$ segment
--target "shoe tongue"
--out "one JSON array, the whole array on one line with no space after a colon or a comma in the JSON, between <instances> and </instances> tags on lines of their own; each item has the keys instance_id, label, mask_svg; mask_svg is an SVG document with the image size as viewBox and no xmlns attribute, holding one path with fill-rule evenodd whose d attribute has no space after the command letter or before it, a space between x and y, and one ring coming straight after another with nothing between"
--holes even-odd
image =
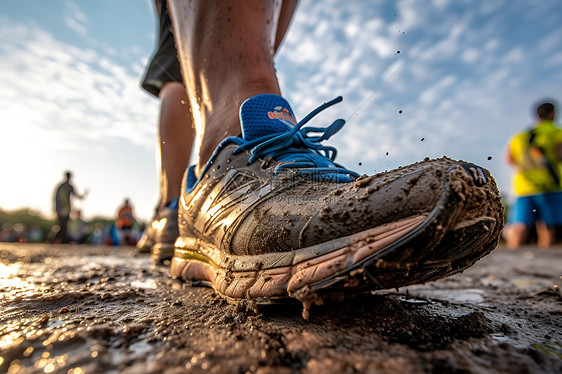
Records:
<instances>
[{"instance_id":1,"label":"shoe tongue","mask_svg":"<svg viewBox=\"0 0 562 374\"><path fill-rule=\"evenodd\" d=\"M297 123L291 107L285 99L280 96L272 94L262 94L247 99L242 105L240 109L240 118L243 138L248 141L267 135L286 132L290 131Z\"/></svg>"}]
</instances>

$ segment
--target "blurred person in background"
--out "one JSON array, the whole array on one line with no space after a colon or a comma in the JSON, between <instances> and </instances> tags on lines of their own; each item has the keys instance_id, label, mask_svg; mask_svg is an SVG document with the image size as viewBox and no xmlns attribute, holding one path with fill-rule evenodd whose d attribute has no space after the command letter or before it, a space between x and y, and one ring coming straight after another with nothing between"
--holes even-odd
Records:
<instances>
[{"instance_id":1,"label":"blurred person in background","mask_svg":"<svg viewBox=\"0 0 562 374\"><path fill-rule=\"evenodd\" d=\"M562 225L562 190L560 178L562 163L562 129L555 125L556 108L552 102L545 102L537 106L536 113L538 118L533 128L516 134L510 139L506 152L506 162L515 169L514 188L517 197L508 219L508 227L504 235L510 248L514 249L525 243L528 239L530 228L536 227L539 247L547 248L554 244L556 237L556 226Z\"/></svg>"},{"instance_id":2,"label":"blurred person in background","mask_svg":"<svg viewBox=\"0 0 562 374\"><path fill-rule=\"evenodd\" d=\"M133 231L133 226L135 222L132 206L131 207L129 199L125 199L122 206L119 209L116 221L115 226L119 233L119 243L125 245L136 245L136 238L132 235Z\"/></svg>"},{"instance_id":3,"label":"blurred person in background","mask_svg":"<svg viewBox=\"0 0 562 374\"><path fill-rule=\"evenodd\" d=\"M67 243L71 240L68 235L68 224L71 211L71 196L81 199L84 199L88 193L87 189L83 194L79 194L75 189L71 182L72 176L72 172L66 170L65 175L65 180L60 184L59 184L55 190L54 203L59 229L54 239L54 243Z\"/></svg>"}]
</instances>

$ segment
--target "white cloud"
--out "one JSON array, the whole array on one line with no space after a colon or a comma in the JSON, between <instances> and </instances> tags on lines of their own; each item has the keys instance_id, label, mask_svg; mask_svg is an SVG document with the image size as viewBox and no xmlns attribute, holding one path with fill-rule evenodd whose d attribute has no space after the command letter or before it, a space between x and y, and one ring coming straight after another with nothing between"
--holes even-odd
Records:
<instances>
[{"instance_id":1,"label":"white cloud","mask_svg":"<svg viewBox=\"0 0 562 374\"><path fill-rule=\"evenodd\" d=\"M559 50L560 42L560 35L562 35L562 27L558 27L550 31L547 35L543 35L539 42L538 46L538 50L542 53L549 54Z\"/></svg>"},{"instance_id":2,"label":"white cloud","mask_svg":"<svg viewBox=\"0 0 562 374\"><path fill-rule=\"evenodd\" d=\"M0 142L0 154L4 160L13 160L35 172L26 173L16 184L2 185L2 196L12 196L15 201L23 201L46 212L50 212L50 193L48 183L56 183L60 175L58 168L72 167L81 176L81 180L90 179L90 185L97 185L96 190L83 206L89 206L88 216L95 214L111 214L114 208L104 194L113 188L115 192L131 188L125 182L99 184L104 175L126 175L130 171L122 169L133 165L124 165L117 158L115 147L136 149L142 151L135 156L139 160L151 155L154 149L158 104L139 88L140 75L91 49L82 50L54 39L52 35L35 25L25 25L2 19L0 30L0 122L2 126L2 136ZM148 200L137 203L146 212L151 212L153 202ZM114 165L100 165L97 157L111 158ZM137 165L136 170L154 169L153 161L148 165ZM48 190L36 191L37 181ZM154 189L150 188L146 193L155 197ZM9 207L8 201L2 200L2 206ZM90 174L85 176L86 167Z\"/></svg>"},{"instance_id":3,"label":"white cloud","mask_svg":"<svg viewBox=\"0 0 562 374\"><path fill-rule=\"evenodd\" d=\"M412 30L427 24L426 20L428 7L424 3L413 0L400 0L397 6L400 19L399 20L399 24L402 31L408 32Z\"/></svg>"},{"instance_id":4,"label":"white cloud","mask_svg":"<svg viewBox=\"0 0 562 374\"><path fill-rule=\"evenodd\" d=\"M445 90L456 82L456 78L451 75L447 75L441 79L436 83L424 90L420 97L420 101L424 104L434 104L442 97Z\"/></svg>"},{"instance_id":5,"label":"white cloud","mask_svg":"<svg viewBox=\"0 0 562 374\"><path fill-rule=\"evenodd\" d=\"M483 15L489 15L498 11L502 8L506 6L506 0L496 0L494 1L488 1L480 3L476 8L477 8L479 12ZM510 4L507 5L508 7Z\"/></svg>"},{"instance_id":6,"label":"white cloud","mask_svg":"<svg viewBox=\"0 0 562 374\"><path fill-rule=\"evenodd\" d=\"M547 66L552 67L558 67L562 65L562 51L557 51L559 52L554 53L548 57L547 58L545 62Z\"/></svg>"},{"instance_id":7,"label":"white cloud","mask_svg":"<svg viewBox=\"0 0 562 374\"><path fill-rule=\"evenodd\" d=\"M379 57L386 58L390 56L395 53L395 48L393 48L393 44L391 42L388 38L380 36L373 36L369 45L377 54Z\"/></svg>"},{"instance_id":8,"label":"white cloud","mask_svg":"<svg viewBox=\"0 0 562 374\"><path fill-rule=\"evenodd\" d=\"M433 0L433 4L438 8L444 8L449 4L449 0Z\"/></svg>"},{"instance_id":9,"label":"white cloud","mask_svg":"<svg viewBox=\"0 0 562 374\"><path fill-rule=\"evenodd\" d=\"M153 142L154 128L152 121L155 117L154 108L147 104L152 100L139 89L139 76L103 57L95 55L93 51L82 51L57 41L37 27L30 27L22 31L20 26L17 33L11 32L7 26L0 31L0 52L4 56L0 62L0 83L4 88L1 95L12 100L0 102L0 108L5 110L14 105L25 105L27 110L37 114L32 124L37 127L48 129L57 127L67 128L68 139L84 138L85 133L79 133L80 129L96 129L97 133L90 136L109 138L120 136L126 141L151 147ZM136 129L134 134L115 135L113 129L118 121Z\"/></svg>"},{"instance_id":10,"label":"white cloud","mask_svg":"<svg viewBox=\"0 0 562 374\"><path fill-rule=\"evenodd\" d=\"M85 25L81 23L80 23L75 19L69 16L65 16L65 22L67 26L78 33L82 35L86 35L87 33L87 29Z\"/></svg>"},{"instance_id":11,"label":"white cloud","mask_svg":"<svg viewBox=\"0 0 562 374\"><path fill-rule=\"evenodd\" d=\"M501 62L507 64L515 64L523 62L526 60L526 55L522 48L518 47L511 50L503 57Z\"/></svg>"},{"instance_id":12,"label":"white cloud","mask_svg":"<svg viewBox=\"0 0 562 374\"><path fill-rule=\"evenodd\" d=\"M86 22L88 18L86 14L80 10L79 6L73 1L71 0L67 0L66 2L67 8L72 18L73 18L82 23Z\"/></svg>"},{"instance_id":13,"label":"white cloud","mask_svg":"<svg viewBox=\"0 0 562 374\"><path fill-rule=\"evenodd\" d=\"M461 56L461 60L466 63L471 64L472 64L476 63L479 59L480 55L479 51L475 48L467 48L462 52Z\"/></svg>"},{"instance_id":14,"label":"white cloud","mask_svg":"<svg viewBox=\"0 0 562 374\"><path fill-rule=\"evenodd\" d=\"M401 70L405 67L408 62L408 60L400 60L393 62L386 70L382 75L383 79L383 82L388 82L394 75L399 74Z\"/></svg>"},{"instance_id":15,"label":"white cloud","mask_svg":"<svg viewBox=\"0 0 562 374\"><path fill-rule=\"evenodd\" d=\"M87 29L86 24L88 19L85 13L81 11L77 4L71 0L66 0L65 20L65 24L70 28L78 33L82 35L87 35Z\"/></svg>"}]
</instances>

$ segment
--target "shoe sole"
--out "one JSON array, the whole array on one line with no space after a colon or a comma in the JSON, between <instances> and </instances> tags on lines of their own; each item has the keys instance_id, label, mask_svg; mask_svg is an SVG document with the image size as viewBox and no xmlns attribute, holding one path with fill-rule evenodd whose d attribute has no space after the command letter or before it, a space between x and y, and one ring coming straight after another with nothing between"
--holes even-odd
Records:
<instances>
[{"instance_id":1,"label":"shoe sole","mask_svg":"<svg viewBox=\"0 0 562 374\"><path fill-rule=\"evenodd\" d=\"M160 264L165 262L171 260L174 255L174 244L168 243L157 243L152 246L151 253L151 259L153 263Z\"/></svg>"},{"instance_id":2,"label":"shoe sole","mask_svg":"<svg viewBox=\"0 0 562 374\"><path fill-rule=\"evenodd\" d=\"M448 170L449 177L444 180L440 199L431 212L375 227L356 234L292 252L245 256L227 255L195 238L181 237L176 241L175 252L171 265L172 275L198 285L210 286L222 297L230 301L248 300L258 304L268 304L290 297L299 299L305 307L304 315L312 303L320 304L323 297L338 297L353 292L403 287L411 284L432 281L461 271L492 251L497 245L503 220L503 212L497 191L495 187L488 187L490 200L468 203L464 194L470 179L478 186L484 173L482 169L472 164L452 164ZM482 214L495 212L495 216Z\"/></svg>"},{"instance_id":3,"label":"shoe sole","mask_svg":"<svg viewBox=\"0 0 562 374\"><path fill-rule=\"evenodd\" d=\"M151 249L154 243L153 239L152 238L151 239L149 234L145 231L139 240L136 245L138 252L142 254L149 253L151 252Z\"/></svg>"},{"instance_id":4,"label":"shoe sole","mask_svg":"<svg viewBox=\"0 0 562 374\"><path fill-rule=\"evenodd\" d=\"M142 254L146 254L151 252L151 246L145 245L141 246L137 246L137 248L138 252Z\"/></svg>"}]
</instances>

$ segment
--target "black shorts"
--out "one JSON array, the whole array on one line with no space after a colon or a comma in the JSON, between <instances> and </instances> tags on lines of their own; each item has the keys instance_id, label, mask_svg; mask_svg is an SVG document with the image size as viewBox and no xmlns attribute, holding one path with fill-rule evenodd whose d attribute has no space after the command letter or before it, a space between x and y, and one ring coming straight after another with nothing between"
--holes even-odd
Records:
<instances>
[{"instance_id":1,"label":"black shorts","mask_svg":"<svg viewBox=\"0 0 562 374\"><path fill-rule=\"evenodd\" d=\"M148 66L143 80L141 85L146 91L158 97L162 86L167 82L178 82L182 83L182 78L180 66L172 30L171 20L169 16L166 0L155 0L156 9L159 17L158 40L158 44L157 49L152 58Z\"/></svg>"}]
</instances>

